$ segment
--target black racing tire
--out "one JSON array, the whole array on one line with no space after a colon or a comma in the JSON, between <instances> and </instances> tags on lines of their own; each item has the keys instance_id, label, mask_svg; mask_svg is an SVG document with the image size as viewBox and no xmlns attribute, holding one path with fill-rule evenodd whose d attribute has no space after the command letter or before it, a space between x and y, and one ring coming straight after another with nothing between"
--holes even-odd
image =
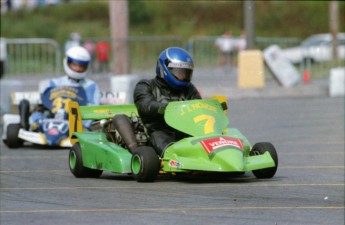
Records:
<instances>
[{"instance_id":1,"label":"black racing tire","mask_svg":"<svg viewBox=\"0 0 345 225\"><path fill-rule=\"evenodd\" d=\"M270 168L255 170L252 171L255 176L260 179L263 179L272 178L275 174L277 170L278 166L278 156L275 148L271 143L267 142L260 142L262 143L257 143L255 144L250 152L250 155L261 155L268 151L270 154L275 163L275 166Z\"/></svg>"},{"instance_id":2,"label":"black racing tire","mask_svg":"<svg viewBox=\"0 0 345 225\"><path fill-rule=\"evenodd\" d=\"M21 100L18 107L19 111L21 127L25 129L25 130L29 130L30 125L29 125L30 107L30 102L26 99L22 99L24 100Z\"/></svg>"},{"instance_id":3,"label":"black racing tire","mask_svg":"<svg viewBox=\"0 0 345 225\"><path fill-rule=\"evenodd\" d=\"M19 124L9 124L7 128L7 139L3 142L8 146L6 147L13 148L18 148L23 146L24 141L18 137L19 131L21 127L22 126L18 123Z\"/></svg>"},{"instance_id":4,"label":"black racing tire","mask_svg":"<svg viewBox=\"0 0 345 225\"><path fill-rule=\"evenodd\" d=\"M69 167L71 172L75 177L80 178L90 177L95 178L100 177L103 171L101 170L93 169L85 167L84 167L82 159L82 156L80 144L77 141L71 148L69 152Z\"/></svg>"},{"instance_id":5,"label":"black racing tire","mask_svg":"<svg viewBox=\"0 0 345 225\"><path fill-rule=\"evenodd\" d=\"M131 161L131 168L133 176L138 182L153 182L156 178L159 172L160 166L160 161L155 151L152 147L146 146L142 146L137 148L136 148L133 153Z\"/></svg>"}]
</instances>

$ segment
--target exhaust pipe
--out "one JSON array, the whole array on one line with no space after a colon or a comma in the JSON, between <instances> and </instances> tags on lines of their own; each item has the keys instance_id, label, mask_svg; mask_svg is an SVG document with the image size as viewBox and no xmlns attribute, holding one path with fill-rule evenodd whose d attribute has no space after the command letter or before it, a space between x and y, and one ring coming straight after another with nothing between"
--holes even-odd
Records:
<instances>
[{"instance_id":1,"label":"exhaust pipe","mask_svg":"<svg viewBox=\"0 0 345 225\"><path fill-rule=\"evenodd\" d=\"M125 142L130 152L133 154L134 150L137 146L136 138L135 137L134 130L132 126L131 122L127 115L123 114L118 114L114 116L112 120L112 123L115 128L119 133Z\"/></svg>"}]
</instances>

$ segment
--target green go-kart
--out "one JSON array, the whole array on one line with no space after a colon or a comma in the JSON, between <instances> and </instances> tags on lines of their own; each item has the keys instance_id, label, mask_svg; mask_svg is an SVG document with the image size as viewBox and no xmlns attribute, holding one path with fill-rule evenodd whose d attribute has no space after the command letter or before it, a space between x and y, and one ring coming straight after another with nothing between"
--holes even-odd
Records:
<instances>
[{"instance_id":1,"label":"green go-kart","mask_svg":"<svg viewBox=\"0 0 345 225\"><path fill-rule=\"evenodd\" d=\"M155 180L158 174L174 174L172 175L205 173L240 174L251 170L257 178L271 178L275 175L278 164L277 152L272 144L268 142L260 142L252 146L244 135L237 129L228 127L229 122L226 112L226 99L222 97L209 99L172 102L166 107L164 118L168 125L186 134L187 137L169 146L160 157L150 144L148 135L138 115L136 107L132 104L122 105L80 106L75 102L70 102L69 107L70 138L72 145L69 154L69 164L70 170L75 177L99 177L103 171L109 171L115 173L132 175L138 182L151 182ZM123 136L127 132L132 133L138 146L134 151L130 152ZM128 124L114 127L113 122L114 115L121 115L127 118ZM94 120L92 131L83 131L82 120Z\"/></svg>"}]
</instances>

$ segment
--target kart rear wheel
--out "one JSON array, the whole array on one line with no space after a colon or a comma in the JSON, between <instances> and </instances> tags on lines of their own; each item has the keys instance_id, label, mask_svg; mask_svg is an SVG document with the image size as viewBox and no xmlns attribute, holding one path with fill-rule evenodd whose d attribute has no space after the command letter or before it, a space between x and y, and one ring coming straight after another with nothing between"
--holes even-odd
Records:
<instances>
[{"instance_id":1,"label":"kart rear wheel","mask_svg":"<svg viewBox=\"0 0 345 225\"><path fill-rule=\"evenodd\" d=\"M78 178L91 177L95 178L100 177L103 171L101 170L93 169L85 167L84 167L82 159L81 148L79 143L75 143L71 148L69 154L69 167L71 172L74 176Z\"/></svg>"},{"instance_id":2,"label":"kart rear wheel","mask_svg":"<svg viewBox=\"0 0 345 225\"><path fill-rule=\"evenodd\" d=\"M132 173L135 179L139 182L153 182L157 176L159 172L159 166L160 164L159 159L154 149L150 147L146 146L142 146L137 148L136 148L133 153L131 161L131 167Z\"/></svg>"},{"instance_id":3,"label":"kart rear wheel","mask_svg":"<svg viewBox=\"0 0 345 225\"><path fill-rule=\"evenodd\" d=\"M277 170L278 164L278 156L274 146L271 143L267 142L263 142L259 143L256 143L253 147L250 153L250 155L261 155L268 151L270 154L275 163L275 166L270 168L264 169L254 170L252 171L255 176L260 179L271 178L274 176Z\"/></svg>"},{"instance_id":4,"label":"kart rear wheel","mask_svg":"<svg viewBox=\"0 0 345 225\"><path fill-rule=\"evenodd\" d=\"M4 141L6 145L10 148L18 148L22 146L23 146L24 141L18 137L19 131L21 127L21 125L19 124L9 124L7 128L7 137L6 141Z\"/></svg>"}]
</instances>

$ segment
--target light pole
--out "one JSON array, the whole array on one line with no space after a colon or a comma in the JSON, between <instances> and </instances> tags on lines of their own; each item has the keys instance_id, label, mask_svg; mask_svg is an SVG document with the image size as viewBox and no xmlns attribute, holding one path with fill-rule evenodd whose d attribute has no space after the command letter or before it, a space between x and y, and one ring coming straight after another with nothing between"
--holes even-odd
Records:
<instances>
[{"instance_id":1,"label":"light pole","mask_svg":"<svg viewBox=\"0 0 345 225\"><path fill-rule=\"evenodd\" d=\"M112 63L112 72L115 74L129 74L130 72L129 60L128 41L128 28L129 24L128 13L128 0L109 0L110 20L110 30L111 36L112 56L113 56Z\"/></svg>"},{"instance_id":2,"label":"light pole","mask_svg":"<svg viewBox=\"0 0 345 225\"><path fill-rule=\"evenodd\" d=\"M244 23L246 35L246 40L247 46L246 44L246 49L254 49L255 47L255 1L253 0L245 0L244 3Z\"/></svg>"},{"instance_id":3,"label":"light pole","mask_svg":"<svg viewBox=\"0 0 345 225\"><path fill-rule=\"evenodd\" d=\"M338 60L337 47L338 45L337 34L339 30L338 15L338 1L333 0L329 2L329 11L330 31L332 35L332 53L333 59L337 61Z\"/></svg>"}]
</instances>

